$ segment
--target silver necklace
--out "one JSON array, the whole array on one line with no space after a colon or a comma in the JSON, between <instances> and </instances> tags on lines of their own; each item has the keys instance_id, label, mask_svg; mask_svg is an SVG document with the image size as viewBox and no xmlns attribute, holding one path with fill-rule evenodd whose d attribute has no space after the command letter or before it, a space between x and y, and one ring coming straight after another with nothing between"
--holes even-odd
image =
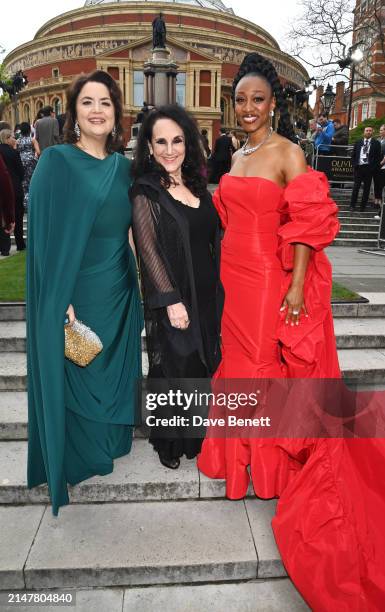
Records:
<instances>
[{"instance_id":1,"label":"silver necklace","mask_svg":"<svg viewBox=\"0 0 385 612\"><path fill-rule=\"evenodd\" d=\"M241 150L242 154L247 156L253 153L259 149L271 136L273 133L273 129L271 126L266 137L259 143L255 146L254 147L246 148L248 143L248 139L246 142L243 146Z\"/></svg>"}]
</instances>

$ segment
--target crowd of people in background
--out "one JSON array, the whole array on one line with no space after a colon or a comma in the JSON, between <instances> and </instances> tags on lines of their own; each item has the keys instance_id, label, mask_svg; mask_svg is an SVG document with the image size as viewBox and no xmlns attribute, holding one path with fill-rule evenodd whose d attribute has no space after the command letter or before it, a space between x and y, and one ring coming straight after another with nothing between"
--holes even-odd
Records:
<instances>
[{"instance_id":1,"label":"crowd of people in background","mask_svg":"<svg viewBox=\"0 0 385 612\"><path fill-rule=\"evenodd\" d=\"M355 142L352 150L348 148L349 138L349 131L348 126L343 124L339 119L330 120L326 113L321 113L318 118L310 121L307 135L300 134L298 139L304 150L308 162L311 166L315 155L320 156L342 156L351 158L353 169L353 183L350 207L351 212L356 211L358 196L362 185L362 196L359 209L361 213L367 209L372 187L374 197L372 204L376 213L374 218L380 221L381 209L383 202L383 190L385 186L385 124L380 126L378 139L374 136L374 128L366 125L362 138ZM345 184L334 184L338 187L343 187Z\"/></svg>"},{"instance_id":2,"label":"crowd of people in background","mask_svg":"<svg viewBox=\"0 0 385 612\"><path fill-rule=\"evenodd\" d=\"M1 181L0 252L1 256L9 256L11 248L11 234L14 233L17 251L23 251L26 247L24 236L23 224L24 214L28 207L29 187L31 179L39 158L43 150L61 142L60 125L51 106L46 106L40 110L32 124L25 122L15 125L14 130L8 122L0 121L0 163Z\"/></svg>"},{"instance_id":3,"label":"crowd of people in background","mask_svg":"<svg viewBox=\"0 0 385 612\"><path fill-rule=\"evenodd\" d=\"M9 255L11 244L11 232L14 232L17 251L25 250L25 242L23 236L23 217L28 208L29 185L40 155L46 148L63 142L63 132L66 114L55 115L54 110L50 105L40 109L33 123L24 122L17 124L13 131L10 123L0 121L0 152L1 174L8 173L11 185L11 191L2 186L2 227L0 227L0 255L5 256ZM374 194L375 219L379 220L382 206L382 195L385 184L385 124L380 127L379 138L375 138L373 127L366 127L362 139L356 142L351 154L347 148L349 137L348 126L343 124L339 118L331 120L326 113L321 113L317 118L310 120L307 133L303 130L297 130L297 138L305 153L308 164L312 165L315 153L319 156L351 156L354 173L354 180L351 199L351 210L355 212L360 187L363 186L360 212L367 208L372 186ZM201 130L201 138L207 162L207 168L203 169L211 183L219 183L222 176L230 171L232 155L245 144L235 132L222 127L220 133L211 150L207 128ZM14 214L10 218L10 210L14 210Z\"/></svg>"}]
</instances>

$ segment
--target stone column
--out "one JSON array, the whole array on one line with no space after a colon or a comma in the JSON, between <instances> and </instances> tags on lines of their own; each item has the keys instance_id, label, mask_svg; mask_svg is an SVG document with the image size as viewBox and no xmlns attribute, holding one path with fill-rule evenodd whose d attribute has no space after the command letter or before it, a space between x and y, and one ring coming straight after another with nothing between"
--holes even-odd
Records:
<instances>
[{"instance_id":1,"label":"stone column","mask_svg":"<svg viewBox=\"0 0 385 612\"><path fill-rule=\"evenodd\" d=\"M171 103L175 100L175 81L178 65L172 60L170 50L166 48L161 48L157 49L153 49L152 56L144 65L144 72L145 76L148 81L147 89L148 95L148 104L156 106Z\"/></svg>"},{"instance_id":2,"label":"stone column","mask_svg":"<svg viewBox=\"0 0 385 612\"><path fill-rule=\"evenodd\" d=\"M211 100L210 104L211 108L215 108L216 105L215 104L216 93L215 86L215 76L216 72L215 70L211 70Z\"/></svg>"}]
</instances>

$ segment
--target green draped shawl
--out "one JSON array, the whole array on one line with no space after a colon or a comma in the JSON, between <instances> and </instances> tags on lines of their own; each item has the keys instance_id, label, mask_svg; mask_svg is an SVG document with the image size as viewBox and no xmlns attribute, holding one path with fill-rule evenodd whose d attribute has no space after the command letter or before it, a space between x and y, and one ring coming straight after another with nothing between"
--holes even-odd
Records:
<instances>
[{"instance_id":1,"label":"green draped shawl","mask_svg":"<svg viewBox=\"0 0 385 612\"><path fill-rule=\"evenodd\" d=\"M45 150L39 161L31 182L29 202L27 276L27 350L28 372L28 433L29 437L27 482L29 488L47 482L52 502L53 513L57 515L59 506L68 504L67 484L64 470L65 429L64 379L64 320L94 221L110 190L119 163L118 154L114 154L102 161L87 155L79 156L79 151L72 145L58 145Z\"/></svg>"}]
</instances>

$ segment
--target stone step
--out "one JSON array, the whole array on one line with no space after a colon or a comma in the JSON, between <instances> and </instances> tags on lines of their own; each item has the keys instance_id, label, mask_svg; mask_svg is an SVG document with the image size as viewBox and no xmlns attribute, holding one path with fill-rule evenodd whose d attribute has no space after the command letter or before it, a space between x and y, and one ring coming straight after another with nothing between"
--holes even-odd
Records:
<instances>
[{"instance_id":1,"label":"stone step","mask_svg":"<svg viewBox=\"0 0 385 612\"><path fill-rule=\"evenodd\" d=\"M369 216L371 215L374 217L377 213L378 215L378 209L373 208L375 207L370 207L363 210L362 211L358 208L357 207L354 211L350 209L350 205L347 203L342 204L337 202L338 210L339 208L339 213L345 213L356 217L357 219L365 216Z\"/></svg>"},{"instance_id":2,"label":"stone step","mask_svg":"<svg viewBox=\"0 0 385 612\"><path fill-rule=\"evenodd\" d=\"M378 318L373 318L366 320L360 320L356 318L348 318L342 322L336 320L335 329L338 348L378 348L385 347L385 320ZM26 337L25 322L19 321L12 322L0 322L0 352L25 352L26 348ZM142 335L142 349L145 350L146 340Z\"/></svg>"},{"instance_id":3,"label":"stone step","mask_svg":"<svg viewBox=\"0 0 385 612\"><path fill-rule=\"evenodd\" d=\"M135 437L129 454L114 461L114 469L112 473L104 476L95 476L68 488L71 503L81 504L159 501L163 500L170 501L194 499L199 500L225 498L225 481L221 479L210 479L198 471L195 459L188 460L183 456L178 470L170 470L161 464L156 453L147 439ZM33 504L49 503L48 486L42 485L28 490L26 482L27 448L27 440L4 441L0 442L0 505ZM255 497L251 485L248 491L248 497Z\"/></svg>"},{"instance_id":4,"label":"stone step","mask_svg":"<svg viewBox=\"0 0 385 612\"><path fill-rule=\"evenodd\" d=\"M336 238L333 242L331 246L341 246L361 248L376 247L377 245L377 239L373 239L341 238Z\"/></svg>"},{"instance_id":5,"label":"stone step","mask_svg":"<svg viewBox=\"0 0 385 612\"><path fill-rule=\"evenodd\" d=\"M188 460L182 457L180 469L172 471L160 464L157 454L147 440L134 438L131 453L114 461L114 472L105 476L96 476L69 488L70 499L71 503L89 504L93 503L138 502L167 500L200 499L219 497L225 497L225 486L222 480L211 486L211 481L203 476L201 483L195 460ZM26 485L27 441L0 441L0 504L26 504L49 503L48 488L44 485L29 490Z\"/></svg>"},{"instance_id":6,"label":"stone step","mask_svg":"<svg viewBox=\"0 0 385 612\"><path fill-rule=\"evenodd\" d=\"M385 377L385 349L358 349L343 349L339 350L339 354L341 361L341 366L345 376L357 378L361 380L367 376L367 383L374 383L381 382L381 377ZM9 352L0 353L0 391L25 391L27 387L26 357L25 353ZM143 355L143 365L144 375L147 371L147 362L145 352ZM366 357L370 358L368 363Z\"/></svg>"},{"instance_id":7,"label":"stone step","mask_svg":"<svg viewBox=\"0 0 385 612\"><path fill-rule=\"evenodd\" d=\"M26 440L28 436L28 429L27 425L28 421L27 404L27 394L25 391L21 392L4 391L0 393L0 440Z\"/></svg>"},{"instance_id":8,"label":"stone step","mask_svg":"<svg viewBox=\"0 0 385 612\"><path fill-rule=\"evenodd\" d=\"M26 308L25 303L12 303L2 302L0 305L0 321L12 321L25 320L26 314Z\"/></svg>"},{"instance_id":9,"label":"stone step","mask_svg":"<svg viewBox=\"0 0 385 612\"><path fill-rule=\"evenodd\" d=\"M337 239L353 239L364 240L369 239L377 241L378 234L378 230L374 229L373 231L368 231L356 230L348 228L350 229L341 229L337 236Z\"/></svg>"},{"instance_id":10,"label":"stone step","mask_svg":"<svg viewBox=\"0 0 385 612\"><path fill-rule=\"evenodd\" d=\"M274 514L276 502L254 499L237 501L221 500L200 500L110 503L98 504L73 504L60 509L59 517L53 517L49 505L0 506L0 548L8 553L0 558L0 589L29 589L110 587L227 582L287 577L271 529L271 519Z\"/></svg>"},{"instance_id":11,"label":"stone step","mask_svg":"<svg viewBox=\"0 0 385 612\"><path fill-rule=\"evenodd\" d=\"M345 378L354 379L361 383L366 384L384 383L385 378L385 349L340 349L338 352L339 361L341 369Z\"/></svg>"},{"instance_id":12,"label":"stone step","mask_svg":"<svg viewBox=\"0 0 385 612\"><path fill-rule=\"evenodd\" d=\"M378 225L370 224L368 224L366 220L365 222L359 223L354 222L356 223L341 222L341 231L353 231L351 232L360 231L358 232L363 231L365 232L367 231L374 232L377 236L378 232Z\"/></svg>"},{"instance_id":13,"label":"stone step","mask_svg":"<svg viewBox=\"0 0 385 612\"><path fill-rule=\"evenodd\" d=\"M374 214L369 216L361 216L359 219L358 217L351 214L345 213L338 215L338 219L339 219L341 223L349 223L358 224L362 222L366 225L373 225L377 227L379 226L379 221L375 219L374 218Z\"/></svg>"},{"instance_id":14,"label":"stone step","mask_svg":"<svg viewBox=\"0 0 385 612\"><path fill-rule=\"evenodd\" d=\"M9 352L0 353L0 391L25 391L27 387L26 355L25 353Z\"/></svg>"},{"instance_id":15,"label":"stone step","mask_svg":"<svg viewBox=\"0 0 385 612\"><path fill-rule=\"evenodd\" d=\"M0 352L26 352L26 325L25 321L0 321ZM146 339L143 333L142 338L142 350L146 350Z\"/></svg>"},{"instance_id":16,"label":"stone step","mask_svg":"<svg viewBox=\"0 0 385 612\"><path fill-rule=\"evenodd\" d=\"M0 321L0 352L25 352L26 348L26 325L25 321Z\"/></svg>"},{"instance_id":17,"label":"stone step","mask_svg":"<svg viewBox=\"0 0 385 612\"><path fill-rule=\"evenodd\" d=\"M385 319L377 318L362 319L348 318L340 318L335 320L334 325L338 350L339 349L380 348L385 349Z\"/></svg>"},{"instance_id":18,"label":"stone step","mask_svg":"<svg viewBox=\"0 0 385 612\"><path fill-rule=\"evenodd\" d=\"M310 610L287 577L279 579L221 583L171 586L164 585L147 587L82 589L76 589L76 612L138 612L154 612L154 610L172 612L222 612L227 609L233 612L256 612L256 610L268 612L305 612ZM33 608L39 612L56 612L59 607L46 605L42 608ZM15 612L15 604L1 606L2 612ZM54 593L54 591L45 589L44 593ZM0 594L4 596L6 602L6 593ZM65 592L72 592L67 588Z\"/></svg>"}]
</instances>

